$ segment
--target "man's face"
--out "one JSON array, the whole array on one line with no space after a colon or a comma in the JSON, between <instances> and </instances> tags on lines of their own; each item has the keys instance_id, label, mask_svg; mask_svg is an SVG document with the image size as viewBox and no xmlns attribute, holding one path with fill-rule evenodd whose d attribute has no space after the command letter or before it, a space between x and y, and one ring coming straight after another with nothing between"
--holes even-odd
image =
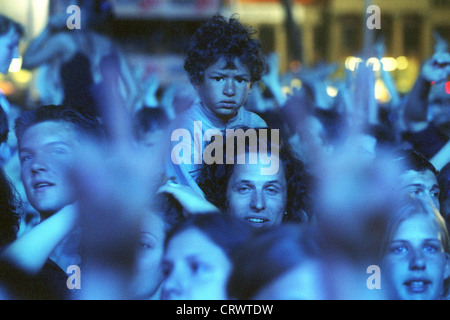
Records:
<instances>
[{"instance_id":1,"label":"man's face","mask_svg":"<svg viewBox=\"0 0 450 320\"><path fill-rule=\"evenodd\" d=\"M280 166L278 172L272 175L262 175L260 169L268 165L245 163L247 164L235 164L232 174L228 182L226 196L228 204L227 213L236 217L250 223L252 226L262 228L274 226L281 224L286 211L287 195L287 183L283 167L284 166Z\"/></svg>"},{"instance_id":2,"label":"man's face","mask_svg":"<svg viewBox=\"0 0 450 320\"><path fill-rule=\"evenodd\" d=\"M440 209L439 197L440 191L436 176L432 171L428 170L422 172L411 170L406 170L401 176L401 187L406 191L412 195L417 196L424 197L426 200L431 201L438 210Z\"/></svg>"},{"instance_id":3,"label":"man's face","mask_svg":"<svg viewBox=\"0 0 450 320\"><path fill-rule=\"evenodd\" d=\"M201 99L203 106L213 113L217 117L224 121L227 121L234 117L239 109L243 106L252 87L251 79L251 75L247 67L240 62L237 58L233 61L233 66L227 65L225 58L220 58L218 61L210 66L205 70L203 83L195 86Z\"/></svg>"},{"instance_id":4,"label":"man's face","mask_svg":"<svg viewBox=\"0 0 450 320\"><path fill-rule=\"evenodd\" d=\"M20 37L18 33L13 29L12 29L5 34L0 36L0 73L7 74L10 66L13 59L19 57L18 46Z\"/></svg>"},{"instance_id":5,"label":"man's face","mask_svg":"<svg viewBox=\"0 0 450 320\"><path fill-rule=\"evenodd\" d=\"M65 206L75 201L75 192L71 181L69 177L71 169L75 162L75 157L76 147L79 146L77 139L77 134L72 124L61 121L47 121L30 126L24 133L20 144L19 155L21 166L21 176L28 200L33 207L45 218L57 212Z\"/></svg>"}]
</instances>

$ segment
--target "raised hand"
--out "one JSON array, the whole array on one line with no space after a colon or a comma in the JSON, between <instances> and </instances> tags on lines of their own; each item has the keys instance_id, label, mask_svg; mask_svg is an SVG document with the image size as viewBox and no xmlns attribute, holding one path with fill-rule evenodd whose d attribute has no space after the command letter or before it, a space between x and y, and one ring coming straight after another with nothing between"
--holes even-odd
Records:
<instances>
[{"instance_id":1,"label":"raised hand","mask_svg":"<svg viewBox=\"0 0 450 320\"><path fill-rule=\"evenodd\" d=\"M450 73L450 53L446 52L436 52L430 59L425 62L422 68L421 73L422 77L426 80L430 82L437 81L435 82L443 81L447 78Z\"/></svg>"}]
</instances>

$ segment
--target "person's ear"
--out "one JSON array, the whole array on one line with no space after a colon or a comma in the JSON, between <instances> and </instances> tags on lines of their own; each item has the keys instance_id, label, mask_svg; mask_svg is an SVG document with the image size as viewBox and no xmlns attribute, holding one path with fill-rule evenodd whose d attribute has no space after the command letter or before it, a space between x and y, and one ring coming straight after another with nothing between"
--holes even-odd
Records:
<instances>
[{"instance_id":1,"label":"person's ear","mask_svg":"<svg viewBox=\"0 0 450 320\"><path fill-rule=\"evenodd\" d=\"M450 277L450 257L449 253L445 253L445 262L444 275L444 279L446 279Z\"/></svg>"}]
</instances>

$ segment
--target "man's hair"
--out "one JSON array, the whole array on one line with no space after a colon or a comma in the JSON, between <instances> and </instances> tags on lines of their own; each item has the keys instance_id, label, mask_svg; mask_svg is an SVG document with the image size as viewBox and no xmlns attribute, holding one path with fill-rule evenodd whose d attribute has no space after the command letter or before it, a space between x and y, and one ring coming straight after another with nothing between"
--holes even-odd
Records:
<instances>
[{"instance_id":1,"label":"man's hair","mask_svg":"<svg viewBox=\"0 0 450 320\"><path fill-rule=\"evenodd\" d=\"M256 32L251 28L245 28L234 16L228 19L220 15L216 15L197 30L194 34L191 40L185 56L185 63L184 67L188 74L190 81L195 84L201 84L204 79L204 73L207 68L218 61L222 56L226 61L228 66L233 66L234 59L237 58L248 68L251 75L251 82L259 81L266 68L264 57L259 41L250 38Z\"/></svg>"},{"instance_id":2,"label":"man's hair","mask_svg":"<svg viewBox=\"0 0 450 320\"><path fill-rule=\"evenodd\" d=\"M23 112L15 121L15 132L19 147L24 133L29 127L47 121L66 122L73 125L77 132L86 134L91 137L100 140L100 141L104 139L104 131L99 121L94 117L90 115L82 113L70 107L59 105L45 105L33 110Z\"/></svg>"},{"instance_id":3,"label":"man's hair","mask_svg":"<svg viewBox=\"0 0 450 320\"><path fill-rule=\"evenodd\" d=\"M11 29L14 29L21 37L24 33L24 29L22 25L5 16L0 14L0 36L7 34Z\"/></svg>"},{"instance_id":4,"label":"man's hair","mask_svg":"<svg viewBox=\"0 0 450 320\"><path fill-rule=\"evenodd\" d=\"M403 171L410 170L419 172L423 172L429 170L437 176L438 172L434 166L424 155L417 151L413 149L399 149L394 154L394 161L399 163Z\"/></svg>"},{"instance_id":5,"label":"man's hair","mask_svg":"<svg viewBox=\"0 0 450 320\"><path fill-rule=\"evenodd\" d=\"M313 186L313 180L311 174L307 171L303 162L298 158L295 155L289 144L280 139L279 144L279 157L280 163L283 167L287 185L287 193L286 214L283 218L283 222L296 222L298 223L310 221L313 217L313 208L310 194ZM198 178L197 183L204 193L207 200L213 204L222 211L225 212L228 207L228 201L226 197L228 184L235 167L233 164L227 164L226 158L228 157L224 151L224 160L221 164L215 163L204 166ZM267 144L267 151L271 150L272 143L271 130L268 130L267 140L263 138L262 142ZM234 145L234 163L237 163L238 149L237 142ZM249 143L245 143L245 152L249 152ZM246 131L250 128L242 127L243 130ZM258 146L260 138L258 134ZM258 133L258 129L254 130Z\"/></svg>"}]
</instances>

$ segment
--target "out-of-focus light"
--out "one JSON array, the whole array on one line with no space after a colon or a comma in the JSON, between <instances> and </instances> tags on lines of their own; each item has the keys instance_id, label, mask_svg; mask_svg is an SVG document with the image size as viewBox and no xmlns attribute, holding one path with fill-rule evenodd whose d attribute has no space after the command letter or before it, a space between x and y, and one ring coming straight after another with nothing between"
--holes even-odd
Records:
<instances>
[{"instance_id":1,"label":"out-of-focus light","mask_svg":"<svg viewBox=\"0 0 450 320\"><path fill-rule=\"evenodd\" d=\"M408 68L409 64L408 60L405 56L401 56L396 59L397 61L397 66L398 70L404 70Z\"/></svg>"},{"instance_id":2,"label":"out-of-focus light","mask_svg":"<svg viewBox=\"0 0 450 320\"><path fill-rule=\"evenodd\" d=\"M331 97L336 97L338 93L338 89L332 86L327 86L327 90L326 88L327 94Z\"/></svg>"},{"instance_id":3,"label":"out-of-focus light","mask_svg":"<svg viewBox=\"0 0 450 320\"><path fill-rule=\"evenodd\" d=\"M377 72L381 70L381 65L383 66L383 70L388 72L392 72L396 70L404 70L408 68L409 64L408 60L405 56L401 56L397 58L389 57L385 57L380 60L375 57L368 58L366 62L366 66L372 66L373 70ZM355 71L357 68L359 63L363 61L361 58L350 56L345 59L345 66L348 70Z\"/></svg>"},{"instance_id":4,"label":"out-of-focus light","mask_svg":"<svg viewBox=\"0 0 450 320\"><path fill-rule=\"evenodd\" d=\"M291 82L291 87L297 89L301 89L302 87L302 81L299 79L293 79Z\"/></svg>"},{"instance_id":5,"label":"out-of-focus light","mask_svg":"<svg viewBox=\"0 0 450 320\"><path fill-rule=\"evenodd\" d=\"M377 79L375 83L375 96L376 100L382 103L386 103L390 101L391 100L391 96L384 83L381 79Z\"/></svg>"},{"instance_id":6,"label":"out-of-focus light","mask_svg":"<svg viewBox=\"0 0 450 320\"><path fill-rule=\"evenodd\" d=\"M9 70L10 73L15 73L20 71L22 66L22 57L17 58L13 59L10 65Z\"/></svg>"},{"instance_id":7,"label":"out-of-focus light","mask_svg":"<svg viewBox=\"0 0 450 320\"><path fill-rule=\"evenodd\" d=\"M381 59L381 62L383 66L383 70L386 71L390 72L395 71L398 67L399 63L398 63L397 59L396 59L392 57L386 57Z\"/></svg>"},{"instance_id":8,"label":"out-of-focus light","mask_svg":"<svg viewBox=\"0 0 450 320\"><path fill-rule=\"evenodd\" d=\"M19 70L21 71L12 74L12 79L16 82L20 84L25 84L29 83L32 79L32 73L29 71L23 70Z\"/></svg>"},{"instance_id":9,"label":"out-of-focus light","mask_svg":"<svg viewBox=\"0 0 450 320\"><path fill-rule=\"evenodd\" d=\"M296 60L292 61L289 65L289 69L293 72L298 72L300 71L302 67L302 63L300 61Z\"/></svg>"},{"instance_id":10,"label":"out-of-focus light","mask_svg":"<svg viewBox=\"0 0 450 320\"><path fill-rule=\"evenodd\" d=\"M3 94L7 96L13 94L15 91L14 85L10 82L0 82L0 90Z\"/></svg>"},{"instance_id":11,"label":"out-of-focus light","mask_svg":"<svg viewBox=\"0 0 450 320\"><path fill-rule=\"evenodd\" d=\"M380 71L381 67L380 61L376 58L374 57L370 57L366 62L366 66L368 66L372 65L374 71Z\"/></svg>"},{"instance_id":12,"label":"out-of-focus light","mask_svg":"<svg viewBox=\"0 0 450 320\"><path fill-rule=\"evenodd\" d=\"M450 81L449 81L447 82L446 82L445 86L445 90L447 94L450 94Z\"/></svg>"},{"instance_id":13,"label":"out-of-focus light","mask_svg":"<svg viewBox=\"0 0 450 320\"><path fill-rule=\"evenodd\" d=\"M345 67L349 70L354 71L357 69L358 65L358 64L362 62L362 59L358 57L350 56L346 58L345 63Z\"/></svg>"},{"instance_id":14,"label":"out-of-focus light","mask_svg":"<svg viewBox=\"0 0 450 320\"><path fill-rule=\"evenodd\" d=\"M283 94L285 97L292 94L292 90L291 87L287 86L283 86L282 89Z\"/></svg>"}]
</instances>

